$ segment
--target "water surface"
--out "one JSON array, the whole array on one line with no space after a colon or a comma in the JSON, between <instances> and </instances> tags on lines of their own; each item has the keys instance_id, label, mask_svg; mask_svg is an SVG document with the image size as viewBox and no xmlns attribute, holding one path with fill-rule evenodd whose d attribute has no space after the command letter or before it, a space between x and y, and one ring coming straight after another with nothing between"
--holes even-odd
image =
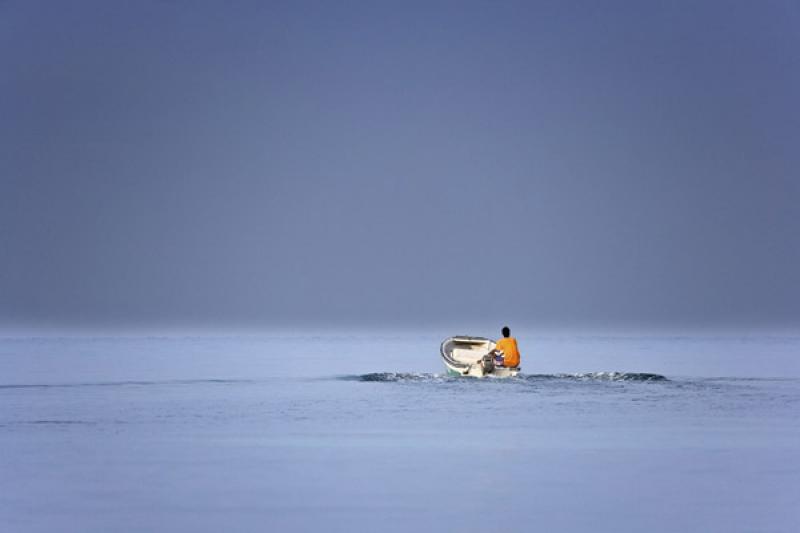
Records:
<instances>
[{"instance_id":1,"label":"water surface","mask_svg":"<svg viewBox=\"0 0 800 533\"><path fill-rule=\"evenodd\" d=\"M524 338L524 375L506 380L443 377L436 336L402 334L377 337L359 335L124 338L7 338L0 341L0 520L14 531L499 531L727 531L796 532L800 527L800 382L796 357L800 342L793 338L579 337Z\"/></svg>"}]
</instances>

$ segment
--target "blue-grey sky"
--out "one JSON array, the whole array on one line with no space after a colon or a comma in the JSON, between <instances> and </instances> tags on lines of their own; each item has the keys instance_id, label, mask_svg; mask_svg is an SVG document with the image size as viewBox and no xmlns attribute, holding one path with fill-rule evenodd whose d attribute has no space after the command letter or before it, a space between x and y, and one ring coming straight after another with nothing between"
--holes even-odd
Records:
<instances>
[{"instance_id":1,"label":"blue-grey sky","mask_svg":"<svg viewBox=\"0 0 800 533\"><path fill-rule=\"evenodd\" d=\"M794 1L648 2L262 2L10 1L0 2L0 325L367 323L399 324L472 322L563 325L797 325L800 318L800 105L800 4Z\"/></svg>"}]
</instances>

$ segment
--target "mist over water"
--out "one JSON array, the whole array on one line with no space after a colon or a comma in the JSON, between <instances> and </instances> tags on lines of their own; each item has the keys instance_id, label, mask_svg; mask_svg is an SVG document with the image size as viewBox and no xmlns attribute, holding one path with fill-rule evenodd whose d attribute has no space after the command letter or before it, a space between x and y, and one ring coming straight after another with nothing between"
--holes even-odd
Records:
<instances>
[{"instance_id":1,"label":"mist over water","mask_svg":"<svg viewBox=\"0 0 800 533\"><path fill-rule=\"evenodd\" d=\"M791 2L673 4L525 2L355 6L312 2L189 5L179 2L109 4L93 0L76 5L12 1L0 5L0 117L0 326L122 328L363 325L393 327L469 322L543 325L547 327L796 327L800 318L800 254L795 229L800 225L797 139L800 134L797 11Z\"/></svg>"}]
</instances>

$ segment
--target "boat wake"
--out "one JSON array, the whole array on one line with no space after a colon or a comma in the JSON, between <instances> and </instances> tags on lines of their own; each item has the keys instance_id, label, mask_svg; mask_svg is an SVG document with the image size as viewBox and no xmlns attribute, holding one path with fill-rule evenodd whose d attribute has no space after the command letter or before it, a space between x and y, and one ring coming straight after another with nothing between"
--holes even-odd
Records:
<instances>
[{"instance_id":1,"label":"boat wake","mask_svg":"<svg viewBox=\"0 0 800 533\"><path fill-rule=\"evenodd\" d=\"M594 380L603 381L637 381L641 382L658 381L669 381L665 376L653 373L623 372L591 372L587 373L540 374L520 376L524 379L530 380L545 379L560 379L584 381L590 381Z\"/></svg>"},{"instance_id":2,"label":"boat wake","mask_svg":"<svg viewBox=\"0 0 800 533\"><path fill-rule=\"evenodd\" d=\"M415 373L380 372L376 373L370 373L359 375L355 375L341 376L340 379L347 381L378 382L420 381L424 382L437 381L452 379L445 375L434 374L430 373Z\"/></svg>"},{"instance_id":3,"label":"boat wake","mask_svg":"<svg viewBox=\"0 0 800 533\"><path fill-rule=\"evenodd\" d=\"M619 372L588 372L584 373L535 374L528 375L522 373L516 377L503 379L511 382L530 381L547 381L551 380L637 382L669 381L665 376L653 373ZM358 375L343 376L339 379L350 381L373 382L428 382L459 381L468 380L469 378L447 376L443 374L422 373L378 372ZM489 377L492 381L498 379Z\"/></svg>"}]
</instances>

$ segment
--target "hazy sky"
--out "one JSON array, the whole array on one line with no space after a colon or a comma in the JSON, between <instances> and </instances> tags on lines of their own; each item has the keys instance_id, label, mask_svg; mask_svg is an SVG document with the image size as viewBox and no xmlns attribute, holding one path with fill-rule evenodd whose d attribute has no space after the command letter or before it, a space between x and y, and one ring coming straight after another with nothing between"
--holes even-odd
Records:
<instances>
[{"instance_id":1,"label":"hazy sky","mask_svg":"<svg viewBox=\"0 0 800 533\"><path fill-rule=\"evenodd\" d=\"M800 321L800 5L796 1L644 2L141 2L42 2L0 1L0 325L104 324L449 323L483 320L490 324L798 325Z\"/></svg>"}]
</instances>

